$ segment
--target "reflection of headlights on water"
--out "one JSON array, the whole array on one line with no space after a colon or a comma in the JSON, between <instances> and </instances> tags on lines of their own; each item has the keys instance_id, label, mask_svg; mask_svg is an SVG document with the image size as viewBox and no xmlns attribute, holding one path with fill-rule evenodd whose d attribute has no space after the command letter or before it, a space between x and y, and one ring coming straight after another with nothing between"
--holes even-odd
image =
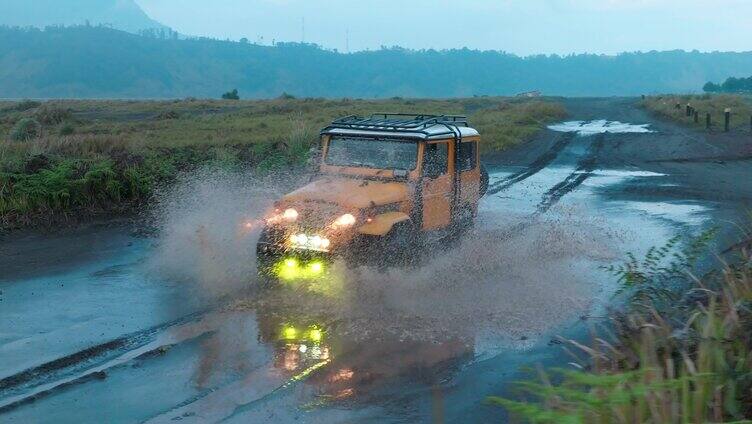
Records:
<instances>
[{"instance_id":1,"label":"reflection of headlights on water","mask_svg":"<svg viewBox=\"0 0 752 424\"><path fill-rule=\"evenodd\" d=\"M283 326L280 334L282 339L288 341L303 340L307 340L314 343L321 343L324 337L324 331L317 326L312 326L305 329L300 329L290 325Z\"/></svg>"}]
</instances>

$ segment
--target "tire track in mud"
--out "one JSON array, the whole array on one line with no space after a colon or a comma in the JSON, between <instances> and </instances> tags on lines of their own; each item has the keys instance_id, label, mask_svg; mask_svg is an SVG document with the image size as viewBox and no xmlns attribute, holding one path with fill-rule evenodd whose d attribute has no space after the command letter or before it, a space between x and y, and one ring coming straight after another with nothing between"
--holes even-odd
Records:
<instances>
[{"instance_id":1,"label":"tire track in mud","mask_svg":"<svg viewBox=\"0 0 752 424\"><path fill-rule=\"evenodd\" d=\"M544 194L541 202L537 208L538 212L543 213L547 211L561 199L566 194L574 190L592 175L596 168L598 160L598 156L604 144L605 138L605 134L597 134L595 139L591 144L587 155L580 160L575 171L570 174L562 181L557 184Z\"/></svg>"},{"instance_id":2,"label":"tire track in mud","mask_svg":"<svg viewBox=\"0 0 752 424\"><path fill-rule=\"evenodd\" d=\"M491 195L496 194L507 189L515 184L520 182L534 175L542 170L553 162L557 158L559 153L564 149L575 136L575 132L563 133L552 147L528 166L524 169L506 177L500 181L490 185L487 191L487 195Z\"/></svg>"},{"instance_id":3,"label":"tire track in mud","mask_svg":"<svg viewBox=\"0 0 752 424\"><path fill-rule=\"evenodd\" d=\"M105 372L109 369L150 353L170 344L170 332L195 324L196 326L209 315L211 311L201 311L180 318L176 320L103 343L0 379L0 414L5 413L17 407L45 396L74 384L105 376ZM205 329L198 336L212 330ZM182 341L190 339L185 336ZM184 334L195 334L189 331Z\"/></svg>"}]
</instances>

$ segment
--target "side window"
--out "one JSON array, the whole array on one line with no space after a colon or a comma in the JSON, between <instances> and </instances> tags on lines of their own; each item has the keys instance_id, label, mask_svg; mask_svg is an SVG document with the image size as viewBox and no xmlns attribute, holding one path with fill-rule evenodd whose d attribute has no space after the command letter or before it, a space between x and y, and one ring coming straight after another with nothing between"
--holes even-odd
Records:
<instances>
[{"instance_id":1,"label":"side window","mask_svg":"<svg viewBox=\"0 0 752 424\"><path fill-rule=\"evenodd\" d=\"M435 178L446 173L448 169L448 143L434 143L425 145L425 151L423 167L423 175L430 178Z\"/></svg>"},{"instance_id":2,"label":"side window","mask_svg":"<svg viewBox=\"0 0 752 424\"><path fill-rule=\"evenodd\" d=\"M458 164L460 171L467 171L475 169L477 163L476 158L477 142L461 142L461 148L459 156L459 162Z\"/></svg>"}]
</instances>

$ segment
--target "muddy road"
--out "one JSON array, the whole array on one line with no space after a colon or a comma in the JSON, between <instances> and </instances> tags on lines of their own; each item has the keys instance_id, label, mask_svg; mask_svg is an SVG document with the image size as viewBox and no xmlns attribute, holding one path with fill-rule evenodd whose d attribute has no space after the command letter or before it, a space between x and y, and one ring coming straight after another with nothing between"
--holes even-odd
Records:
<instances>
[{"instance_id":1,"label":"muddy road","mask_svg":"<svg viewBox=\"0 0 752 424\"><path fill-rule=\"evenodd\" d=\"M500 410L483 404L484 396L504 394L524 375L520 368L537 364L564 366L571 360L556 341L558 336L586 341L589 328L602 320L615 288L613 281L600 267L619 261L628 252L639 254L677 234L695 234L715 224L722 228L716 251L737 242L737 225L744 225L752 200L752 136L742 133L708 135L656 120L634 106L634 99L566 99L571 121L552 126L533 141L514 150L485 158L491 172L491 185L473 232L451 246L434 252L420 268L385 271L336 265L323 282L264 291L256 289L252 249L256 234L238 224L266 206L276 190L251 187L241 178L211 176L186 184L161 206L162 230L156 237L136 237L129 226L112 222L54 234L13 234L0 243L0 422L483 422L504 420Z\"/></svg>"}]
</instances>

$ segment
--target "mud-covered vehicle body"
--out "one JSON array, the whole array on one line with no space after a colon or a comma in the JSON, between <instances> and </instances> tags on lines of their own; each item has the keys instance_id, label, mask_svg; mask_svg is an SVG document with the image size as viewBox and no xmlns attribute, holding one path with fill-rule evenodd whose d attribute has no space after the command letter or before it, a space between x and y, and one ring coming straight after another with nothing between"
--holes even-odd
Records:
<instances>
[{"instance_id":1,"label":"mud-covered vehicle body","mask_svg":"<svg viewBox=\"0 0 752 424\"><path fill-rule=\"evenodd\" d=\"M336 120L321 132L321 156L316 177L308 184L288 194L278 201L267 217L257 248L260 272L275 271L291 278L320 273L324 265L317 259L335 256L368 263L391 263L395 260L415 255L415 250L429 242L441 239L471 225L477 213L478 203L488 185L488 177L480 162L480 134L469 126L465 117L423 115L379 114L366 117L349 116Z\"/></svg>"}]
</instances>

